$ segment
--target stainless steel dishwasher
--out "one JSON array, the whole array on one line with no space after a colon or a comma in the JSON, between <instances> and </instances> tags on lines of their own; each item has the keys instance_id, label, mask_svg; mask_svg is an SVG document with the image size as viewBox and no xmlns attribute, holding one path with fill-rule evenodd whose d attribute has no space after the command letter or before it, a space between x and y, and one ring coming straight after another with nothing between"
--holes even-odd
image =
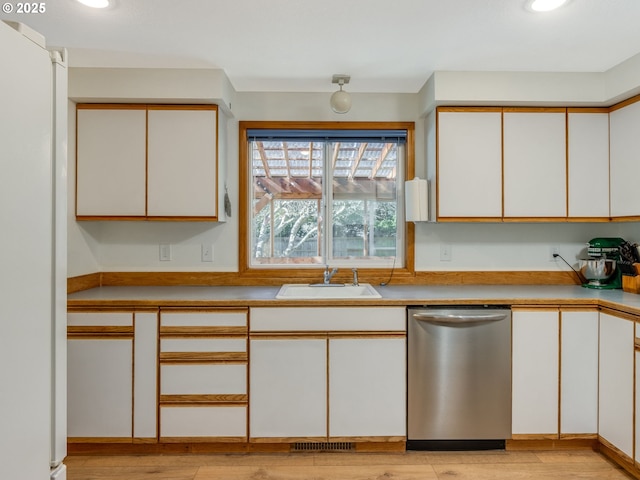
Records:
<instances>
[{"instance_id":1,"label":"stainless steel dishwasher","mask_svg":"<svg viewBox=\"0 0 640 480\"><path fill-rule=\"evenodd\" d=\"M507 307L409 307L408 314L407 352L408 396L407 450L464 450L504 448L506 439L511 438L511 310Z\"/></svg>"}]
</instances>

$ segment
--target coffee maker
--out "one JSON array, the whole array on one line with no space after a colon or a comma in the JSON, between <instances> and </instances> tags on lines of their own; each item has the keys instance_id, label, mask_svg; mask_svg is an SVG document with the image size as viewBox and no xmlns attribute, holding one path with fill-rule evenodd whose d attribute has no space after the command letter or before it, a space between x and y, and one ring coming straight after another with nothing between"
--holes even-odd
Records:
<instances>
[{"instance_id":1,"label":"coffee maker","mask_svg":"<svg viewBox=\"0 0 640 480\"><path fill-rule=\"evenodd\" d=\"M598 237L589 241L587 251L589 258L580 260L579 264L580 272L588 281L582 285L587 288L604 289L618 289L622 288L622 276L618 263L621 259L620 247L626 243L624 239L618 238Z\"/></svg>"}]
</instances>

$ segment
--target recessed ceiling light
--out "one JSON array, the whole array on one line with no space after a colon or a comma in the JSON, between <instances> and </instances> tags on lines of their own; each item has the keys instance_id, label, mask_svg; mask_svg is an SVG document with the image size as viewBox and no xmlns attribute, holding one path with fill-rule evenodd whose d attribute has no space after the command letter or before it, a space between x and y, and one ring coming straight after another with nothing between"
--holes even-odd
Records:
<instances>
[{"instance_id":1,"label":"recessed ceiling light","mask_svg":"<svg viewBox=\"0 0 640 480\"><path fill-rule=\"evenodd\" d=\"M78 2L90 7L95 8L105 8L109 6L109 0L77 0Z\"/></svg>"},{"instance_id":2,"label":"recessed ceiling light","mask_svg":"<svg viewBox=\"0 0 640 480\"><path fill-rule=\"evenodd\" d=\"M567 3L567 0L531 0L529 3L529 7L532 11L537 12L546 12L554 10L558 8Z\"/></svg>"}]
</instances>

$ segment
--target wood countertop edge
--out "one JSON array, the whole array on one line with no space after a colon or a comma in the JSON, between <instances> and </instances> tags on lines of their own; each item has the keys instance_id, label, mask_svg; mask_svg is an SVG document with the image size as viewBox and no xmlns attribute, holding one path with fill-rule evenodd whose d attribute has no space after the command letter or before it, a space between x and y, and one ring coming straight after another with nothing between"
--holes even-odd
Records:
<instances>
[{"instance_id":1,"label":"wood countertop edge","mask_svg":"<svg viewBox=\"0 0 640 480\"><path fill-rule=\"evenodd\" d=\"M67 305L70 309L83 307L124 308L197 307L307 307L311 306L352 307L367 307L431 305L505 305L522 308L551 307L560 308L566 306L603 307L635 315L640 315L640 308L636 308L613 301L600 299L568 298L514 298L503 297L487 299L480 298L464 299L449 299L403 298L364 300L288 300L266 299L206 299L196 300L160 299L69 299Z\"/></svg>"}]
</instances>

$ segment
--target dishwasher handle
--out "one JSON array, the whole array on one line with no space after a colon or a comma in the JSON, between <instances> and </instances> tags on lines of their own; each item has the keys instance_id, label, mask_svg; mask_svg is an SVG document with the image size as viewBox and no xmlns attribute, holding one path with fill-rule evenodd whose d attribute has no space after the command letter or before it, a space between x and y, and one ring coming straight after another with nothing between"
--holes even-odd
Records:
<instances>
[{"instance_id":1,"label":"dishwasher handle","mask_svg":"<svg viewBox=\"0 0 640 480\"><path fill-rule=\"evenodd\" d=\"M413 313L412 316L415 320L438 325L448 325L452 326L461 325L473 325L482 324L500 321L505 319L508 317L508 313L500 313L472 314L458 313L454 314L450 313L445 314L433 312L420 312L418 313Z\"/></svg>"}]
</instances>

